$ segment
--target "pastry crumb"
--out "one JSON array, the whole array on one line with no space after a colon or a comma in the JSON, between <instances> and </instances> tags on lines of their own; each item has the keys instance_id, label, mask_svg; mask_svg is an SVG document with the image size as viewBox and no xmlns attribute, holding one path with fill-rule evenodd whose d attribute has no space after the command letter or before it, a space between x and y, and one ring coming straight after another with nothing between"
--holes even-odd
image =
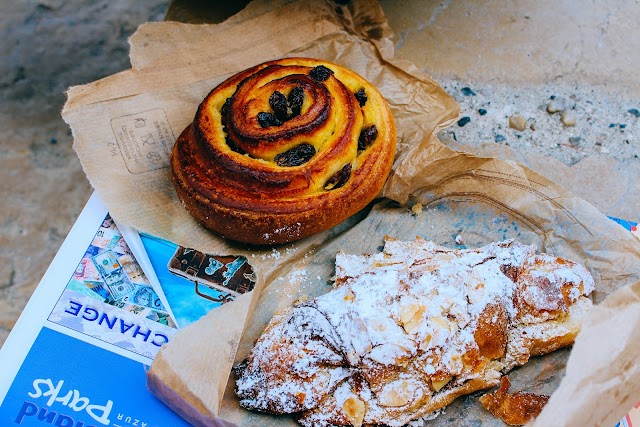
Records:
<instances>
[{"instance_id":1,"label":"pastry crumb","mask_svg":"<svg viewBox=\"0 0 640 427\"><path fill-rule=\"evenodd\" d=\"M483 407L505 423L511 426L520 426L524 425L538 416L549 399L549 396L523 392L520 391L512 394L508 393L510 382L507 377L502 377L499 388L494 392L485 394L479 399Z\"/></svg>"}]
</instances>

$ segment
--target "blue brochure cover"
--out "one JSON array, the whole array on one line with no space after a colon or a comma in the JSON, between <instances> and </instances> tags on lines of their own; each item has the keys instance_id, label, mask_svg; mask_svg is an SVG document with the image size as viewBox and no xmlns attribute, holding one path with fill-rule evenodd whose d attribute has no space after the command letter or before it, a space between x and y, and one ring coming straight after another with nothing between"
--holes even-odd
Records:
<instances>
[{"instance_id":1,"label":"blue brochure cover","mask_svg":"<svg viewBox=\"0 0 640 427\"><path fill-rule=\"evenodd\" d=\"M42 328L9 389L0 409L0 425L40 426L47 424L63 427L97 427L104 426L123 427L138 426L142 427L185 426L189 425L153 396L146 388L145 370L148 366L45 327Z\"/></svg>"},{"instance_id":2,"label":"blue brochure cover","mask_svg":"<svg viewBox=\"0 0 640 427\"><path fill-rule=\"evenodd\" d=\"M159 348L171 339L177 328L161 287L149 281L119 230L95 194L89 201L35 291L0 352L0 426L22 425L26 426L89 427L111 426L118 427L186 426L189 425L157 399L146 387L146 372Z\"/></svg>"}]
</instances>

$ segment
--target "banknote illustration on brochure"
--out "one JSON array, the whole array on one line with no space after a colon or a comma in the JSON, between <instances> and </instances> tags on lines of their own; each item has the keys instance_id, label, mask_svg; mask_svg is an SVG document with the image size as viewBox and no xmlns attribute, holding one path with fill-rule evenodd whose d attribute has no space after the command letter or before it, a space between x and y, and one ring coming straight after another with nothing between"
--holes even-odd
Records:
<instances>
[{"instance_id":1,"label":"banknote illustration on brochure","mask_svg":"<svg viewBox=\"0 0 640 427\"><path fill-rule=\"evenodd\" d=\"M147 357L154 357L161 345L169 341L177 327L166 305L161 288L154 288L147 278L111 217L107 214L79 263L74 273L48 319L55 323Z\"/></svg>"}]
</instances>

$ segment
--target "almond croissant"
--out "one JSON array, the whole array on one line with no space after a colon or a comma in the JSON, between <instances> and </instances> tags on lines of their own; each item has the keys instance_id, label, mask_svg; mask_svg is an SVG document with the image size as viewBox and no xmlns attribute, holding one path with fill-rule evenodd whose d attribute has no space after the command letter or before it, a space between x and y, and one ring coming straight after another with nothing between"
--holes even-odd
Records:
<instances>
[{"instance_id":1,"label":"almond croissant","mask_svg":"<svg viewBox=\"0 0 640 427\"><path fill-rule=\"evenodd\" d=\"M594 282L586 268L570 261L545 254L536 254L534 248L511 240L490 244L478 249L451 250L420 238L413 242L403 242L387 238L382 254L360 256L337 254L334 289L325 295L298 304L271 319L248 358L233 369L237 375L236 392L244 408L276 414L298 413L298 421L305 426L401 426L427 416L450 403L459 396L499 384L502 373L527 362L530 356L544 354L572 343L592 302L586 297L594 288Z\"/></svg>"}]
</instances>

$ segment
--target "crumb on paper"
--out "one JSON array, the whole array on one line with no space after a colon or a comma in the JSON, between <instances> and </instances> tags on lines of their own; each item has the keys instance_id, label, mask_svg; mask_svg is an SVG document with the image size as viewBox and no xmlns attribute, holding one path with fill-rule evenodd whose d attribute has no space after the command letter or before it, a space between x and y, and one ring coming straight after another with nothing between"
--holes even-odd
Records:
<instances>
[{"instance_id":1,"label":"crumb on paper","mask_svg":"<svg viewBox=\"0 0 640 427\"><path fill-rule=\"evenodd\" d=\"M281 254L277 249L273 248L269 254L262 254L261 256L262 260L267 260L265 259L269 258L277 260L281 258Z\"/></svg>"},{"instance_id":2,"label":"crumb on paper","mask_svg":"<svg viewBox=\"0 0 640 427\"><path fill-rule=\"evenodd\" d=\"M300 296L294 301L294 305L297 305L302 304L312 299L311 298L311 297L307 295L304 294Z\"/></svg>"},{"instance_id":3,"label":"crumb on paper","mask_svg":"<svg viewBox=\"0 0 640 427\"><path fill-rule=\"evenodd\" d=\"M292 282L299 283L306 279L307 275L307 271L305 270L296 270L290 274L290 278Z\"/></svg>"}]
</instances>

